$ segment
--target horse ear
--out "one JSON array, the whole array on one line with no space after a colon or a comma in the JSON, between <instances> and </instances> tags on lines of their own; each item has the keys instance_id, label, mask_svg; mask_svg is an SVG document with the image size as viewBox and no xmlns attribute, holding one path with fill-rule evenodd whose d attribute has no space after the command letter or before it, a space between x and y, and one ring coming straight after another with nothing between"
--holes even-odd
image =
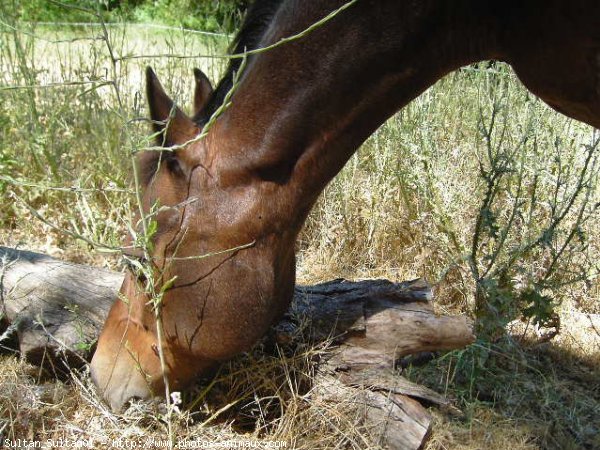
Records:
<instances>
[{"instance_id":1,"label":"horse ear","mask_svg":"<svg viewBox=\"0 0 600 450\"><path fill-rule=\"evenodd\" d=\"M194 68L193 70L195 81L195 88L193 101L194 113L194 117L198 114L203 110L207 103L213 91L213 88L207 76L198 68Z\"/></svg>"},{"instance_id":2,"label":"horse ear","mask_svg":"<svg viewBox=\"0 0 600 450\"><path fill-rule=\"evenodd\" d=\"M150 67L146 68L146 86L151 118L153 123L153 128L155 132L159 133L158 138L159 145L168 147L186 142L197 136L200 130L190 118L178 108L165 92L156 75Z\"/></svg>"}]
</instances>

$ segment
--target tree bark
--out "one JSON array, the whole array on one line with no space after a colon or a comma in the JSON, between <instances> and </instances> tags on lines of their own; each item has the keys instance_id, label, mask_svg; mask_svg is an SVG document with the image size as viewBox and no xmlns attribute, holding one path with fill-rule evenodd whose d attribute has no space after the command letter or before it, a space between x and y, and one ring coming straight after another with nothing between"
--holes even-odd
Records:
<instances>
[{"instance_id":1,"label":"tree bark","mask_svg":"<svg viewBox=\"0 0 600 450\"><path fill-rule=\"evenodd\" d=\"M335 402L352 397L363 406L363 424L383 447L395 449L418 449L430 432L431 418L422 404L436 404L446 408L453 408L443 396L403 378L394 371L398 358L416 353L461 348L474 341L472 323L464 317L437 316L433 311L431 288L422 279L398 284L383 279L352 282L340 279L312 286L297 286L289 314L273 328L278 343L289 343L301 324L303 330L311 330L305 338L317 342L330 341L330 357L320 364L313 395L321 401ZM0 338L0 346L13 335L17 336L19 353L30 362L64 372L89 362L95 342L112 303L115 299L124 275L117 272L61 261L42 254L0 247L0 299L1 315L6 327Z\"/></svg>"}]
</instances>

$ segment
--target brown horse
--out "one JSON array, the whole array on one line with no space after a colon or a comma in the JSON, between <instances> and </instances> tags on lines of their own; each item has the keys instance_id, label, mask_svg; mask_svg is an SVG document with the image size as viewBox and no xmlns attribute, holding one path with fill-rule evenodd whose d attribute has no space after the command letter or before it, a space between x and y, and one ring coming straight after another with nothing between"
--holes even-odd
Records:
<instances>
[{"instance_id":1,"label":"brown horse","mask_svg":"<svg viewBox=\"0 0 600 450\"><path fill-rule=\"evenodd\" d=\"M158 230L153 236L151 260L159 287L176 276L173 287L164 291L161 310L165 373L170 385L179 390L205 370L251 347L285 311L292 297L295 278L294 243L305 218L325 185L334 177L361 143L384 121L444 75L464 65L490 58L509 62L525 85L556 110L600 128L600 1L589 0L359 0L301 38L248 58L228 108L212 123L207 136L175 151L148 152L140 156L140 173L144 184L143 209L148 213L157 200L163 207L156 216ZM164 392L155 316L144 289L145 281L129 271L106 322L91 367L92 377L113 409L119 410L129 399ZM196 71L195 116L189 119L167 96L152 71L146 75L151 117L165 147L184 144L198 135L229 92L241 60L235 60L214 93L206 77ZM234 51L264 47L301 32L344 4L345 0L258 0L247 16ZM250 243L254 244L234 251L215 253Z\"/></svg>"}]
</instances>

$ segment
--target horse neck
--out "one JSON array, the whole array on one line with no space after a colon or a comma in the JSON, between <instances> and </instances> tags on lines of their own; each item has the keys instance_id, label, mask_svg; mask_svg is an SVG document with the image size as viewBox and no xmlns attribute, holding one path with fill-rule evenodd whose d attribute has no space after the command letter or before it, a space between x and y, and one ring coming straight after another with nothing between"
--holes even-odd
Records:
<instances>
[{"instance_id":1,"label":"horse neck","mask_svg":"<svg viewBox=\"0 0 600 450\"><path fill-rule=\"evenodd\" d=\"M366 138L394 113L447 73L471 62L502 57L500 46L509 8L504 1L503 13L486 0L376 1L360 0L332 20L301 39L252 57L235 92L232 105L218 121L212 141L218 143L220 180L223 186L245 183L262 184L263 201L277 206L276 213L288 219L288 225L300 226L319 194ZM306 2L293 0L284 2L264 36L261 47L301 31L343 3L339 1ZM266 197L277 194L277 202Z\"/></svg>"}]
</instances>

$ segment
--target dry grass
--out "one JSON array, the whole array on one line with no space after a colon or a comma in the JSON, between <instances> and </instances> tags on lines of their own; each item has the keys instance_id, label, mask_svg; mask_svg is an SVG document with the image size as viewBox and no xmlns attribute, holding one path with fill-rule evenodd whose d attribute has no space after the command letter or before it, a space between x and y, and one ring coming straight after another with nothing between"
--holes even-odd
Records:
<instances>
[{"instance_id":1,"label":"dry grass","mask_svg":"<svg viewBox=\"0 0 600 450\"><path fill-rule=\"evenodd\" d=\"M597 448L600 443L598 410L600 399L598 352L599 339L595 339L595 357L591 359L580 352L580 346L592 344L593 340L586 336L583 342L574 340L568 343L562 341L540 344L534 339L528 340L525 344L496 347L487 363L487 369L479 372L474 368L472 358L482 354L455 354L439 361L414 376L439 391L445 391L454 398L466 416L458 419L436 414L437 425L428 448L519 448L571 449L586 448Z\"/></svg>"},{"instance_id":2,"label":"dry grass","mask_svg":"<svg viewBox=\"0 0 600 450\"><path fill-rule=\"evenodd\" d=\"M448 76L383 126L363 147L325 191L307 223L299 243L299 280L305 284L342 276L353 278L383 277L395 280L425 277L435 283L439 310L470 314L473 302L473 283L462 257L469 245L481 196L482 182L476 175L481 146L478 124L480 110L489 110L489 87L507 79L511 108L507 118L508 133L517 140L523 123L534 120L536 142L542 147L560 139L577 167L579 146L590 141L591 129L556 114L526 93L509 70L499 65L492 70L467 70ZM134 59L119 64L113 76L105 41L85 40L55 43L47 41L95 37L98 28L79 30L29 29L43 40L4 30L0 48L0 87L96 80L94 84L43 89L0 90L0 194L15 193L57 228L34 219L22 204L9 201L0 205L0 245L21 245L68 259L116 268L119 258L92 251L88 245L56 230L68 228L94 241L119 246L133 205L129 151L143 142L147 124L130 121L146 114L141 82L144 65L153 64L166 87L183 106L189 105L192 85L191 67L199 66L216 81L224 63L219 59L193 58ZM564 288L561 311L563 331L554 341L541 345L529 326L526 343L497 345L491 353L478 347L451 353L422 368L408 368L404 374L454 398L465 415L457 418L434 410L435 428L427 448L478 449L599 448L600 346L597 327L586 325L586 313L600 313L597 280ZM312 369L323 349L304 346L279 351L263 343L184 395L183 402L171 417L177 439L222 442L229 439L283 440L289 448L378 448L358 419L358 406L351 401L330 405L311 395ZM0 434L11 439L95 438L97 448L109 447L114 438L165 441L168 416L164 404L134 404L122 417L109 413L93 391L85 373L64 382L50 379L12 356L3 356L0 364ZM110 42L121 55L221 53L226 41L166 31L110 29ZM591 256L598 256L598 220L587 224ZM118 79L119 105L115 89L103 82L114 78ZM475 363L481 357L488 358L485 371Z\"/></svg>"},{"instance_id":3,"label":"dry grass","mask_svg":"<svg viewBox=\"0 0 600 450\"><path fill-rule=\"evenodd\" d=\"M350 397L344 402L332 404L323 401L311 391L312 368L321 350L306 347L303 352L286 354L278 347L274 354L259 346L252 353L242 356L219 370L209 382L201 383L184 394L182 401L169 416L164 403L134 403L120 416L113 415L99 399L87 374L72 373L72 378L65 382L44 379L39 373L39 369L11 356L3 357L0 367L0 411L4 438L15 441L20 438L41 441L51 440L94 441L92 448L114 448L117 441L148 443L150 448L167 448L167 421L171 422L177 443L187 445L196 441L218 443L229 441L251 441L263 449L269 443L287 448L311 449L340 447L358 449L369 448L371 440L367 430L359 425L360 407Z\"/></svg>"}]
</instances>

